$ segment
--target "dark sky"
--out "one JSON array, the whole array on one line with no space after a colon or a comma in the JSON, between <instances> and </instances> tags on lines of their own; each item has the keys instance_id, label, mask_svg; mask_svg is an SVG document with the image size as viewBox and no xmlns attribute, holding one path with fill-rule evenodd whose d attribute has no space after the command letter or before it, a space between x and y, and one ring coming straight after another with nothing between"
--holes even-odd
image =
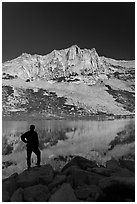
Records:
<instances>
[{"instance_id":1,"label":"dark sky","mask_svg":"<svg viewBox=\"0 0 137 204\"><path fill-rule=\"evenodd\" d=\"M135 59L135 5L133 2L129 3L126 2L122 3L117 2L113 3L96 3L90 2L86 3L78 2L77 3L71 2L67 3L63 2L59 3L46 2L42 3L33 2L29 3L20 2L2 2L2 54L3 62L18 57L21 53L26 52L32 54L39 54L43 55L48 53L55 49L63 49L69 47L73 44L77 44L81 48L95 48L100 56L105 55L103 56L119 59Z\"/></svg>"}]
</instances>

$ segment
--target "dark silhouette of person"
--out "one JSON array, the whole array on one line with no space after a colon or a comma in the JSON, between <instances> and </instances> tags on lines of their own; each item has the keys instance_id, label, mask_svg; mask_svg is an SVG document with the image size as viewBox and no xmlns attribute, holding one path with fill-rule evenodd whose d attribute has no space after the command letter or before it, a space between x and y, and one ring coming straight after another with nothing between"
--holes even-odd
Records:
<instances>
[{"instance_id":1,"label":"dark silhouette of person","mask_svg":"<svg viewBox=\"0 0 137 204\"><path fill-rule=\"evenodd\" d=\"M21 140L25 143L27 143L27 161L28 171L31 167L31 155L33 151L35 153L37 157L37 161L36 165L40 167L41 155L39 148L39 144L38 135L36 131L34 131L35 127L36 126L32 125L30 126L30 130L25 133L21 136Z\"/></svg>"}]
</instances>

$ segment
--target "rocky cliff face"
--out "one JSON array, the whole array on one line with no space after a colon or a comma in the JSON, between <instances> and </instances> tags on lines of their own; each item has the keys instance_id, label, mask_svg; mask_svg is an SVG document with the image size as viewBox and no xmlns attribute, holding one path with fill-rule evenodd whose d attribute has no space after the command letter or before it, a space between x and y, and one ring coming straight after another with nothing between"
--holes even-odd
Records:
<instances>
[{"instance_id":1,"label":"rocky cliff face","mask_svg":"<svg viewBox=\"0 0 137 204\"><path fill-rule=\"evenodd\" d=\"M32 102L36 102L37 108L40 107L40 111L46 109L46 114L49 109L47 103L45 108L44 105L44 100L48 98L52 104L56 100L58 105L51 109L58 109L62 110L62 103L64 108L67 104L72 106L68 108L77 110L74 115L82 110L86 111L86 115L104 113L120 115L129 114L129 111L133 113L134 111L134 93L135 87L134 83L135 79L135 62L133 61L116 60L104 57L99 57L95 49L80 49L78 46L74 45L69 48L62 50L55 50L49 54L44 56L38 55L23 54L17 58L7 62L3 63L3 105L4 111L9 109L13 112L25 110L27 108L26 104L31 104L32 111L37 109ZM60 96L60 98L56 97L52 100L50 90ZM37 99L44 98L43 100L31 101L35 94ZM42 97L39 97L39 92L41 96L41 89L44 89ZM49 112L52 114L57 111L54 110ZM9 92L11 88L13 93ZM65 112L69 115L70 115L70 112ZM129 110L130 104L132 108ZM122 103L122 110L120 107ZM31 88L34 91L30 91ZM62 114L60 110L60 115Z\"/></svg>"},{"instance_id":2,"label":"rocky cliff face","mask_svg":"<svg viewBox=\"0 0 137 204\"><path fill-rule=\"evenodd\" d=\"M81 49L77 46L73 46L67 49L59 51L55 50L49 54L44 56L36 55L32 55L24 53L19 57L11 61L3 63L3 73L18 77L25 80L29 79L31 80L35 80L39 78L47 80L56 79L60 77L69 77L72 75L76 76L77 75L81 75L85 74L86 75L91 74L91 76L95 74L98 75L101 73L105 73L108 71L107 70L104 63L103 62L99 57L95 49L94 48L90 50L85 49Z\"/></svg>"},{"instance_id":3,"label":"rocky cliff face","mask_svg":"<svg viewBox=\"0 0 137 204\"><path fill-rule=\"evenodd\" d=\"M78 76L82 78L84 76L89 76L93 80L100 78L101 73L106 75L114 71L114 67L116 69L120 67L133 68L134 66L134 61L129 62L125 61L118 61L110 59L103 57L99 57L95 49L80 49L78 46L74 45L67 49L61 50L59 51L55 50L49 54L44 56L38 55L32 55L25 53L24 53L16 59L3 63L3 77L7 77L8 74L10 78L10 76L13 77L18 77L25 80L35 80L40 79L51 80L55 80L60 78L63 77L67 80L68 77L74 76Z\"/></svg>"}]
</instances>

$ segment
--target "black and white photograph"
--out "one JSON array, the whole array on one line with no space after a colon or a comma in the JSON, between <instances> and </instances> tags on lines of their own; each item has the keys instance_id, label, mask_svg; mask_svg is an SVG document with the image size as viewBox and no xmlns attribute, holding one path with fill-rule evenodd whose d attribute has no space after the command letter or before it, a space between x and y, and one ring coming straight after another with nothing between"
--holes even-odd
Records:
<instances>
[{"instance_id":1,"label":"black and white photograph","mask_svg":"<svg viewBox=\"0 0 137 204\"><path fill-rule=\"evenodd\" d=\"M2 73L1 77L2 93L2 177L2 202L135 202L135 2L72 2L43 2L26 2L8 2L4 1L1 3L2 9Z\"/></svg>"}]
</instances>

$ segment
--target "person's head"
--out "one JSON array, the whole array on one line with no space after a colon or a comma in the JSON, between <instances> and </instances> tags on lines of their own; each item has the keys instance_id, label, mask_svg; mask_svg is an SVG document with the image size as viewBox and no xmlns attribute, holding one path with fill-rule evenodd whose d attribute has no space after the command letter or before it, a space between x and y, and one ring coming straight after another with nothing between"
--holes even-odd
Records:
<instances>
[{"instance_id":1,"label":"person's head","mask_svg":"<svg viewBox=\"0 0 137 204\"><path fill-rule=\"evenodd\" d=\"M30 125L30 130L33 131L34 131L35 127L34 125Z\"/></svg>"}]
</instances>

